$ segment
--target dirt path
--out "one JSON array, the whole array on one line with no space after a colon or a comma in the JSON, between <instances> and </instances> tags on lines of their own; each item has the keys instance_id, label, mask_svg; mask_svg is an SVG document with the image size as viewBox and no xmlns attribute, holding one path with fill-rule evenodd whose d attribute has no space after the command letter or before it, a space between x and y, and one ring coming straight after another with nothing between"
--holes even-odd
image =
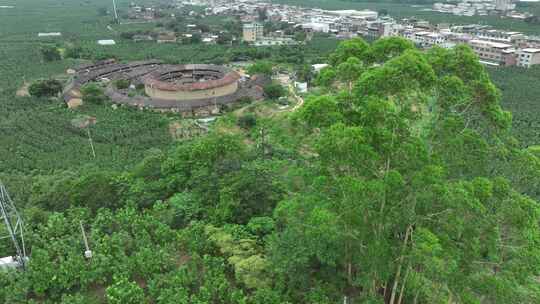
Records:
<instances>
[{"instance_id":1,"label":"dirt path","mask_svg":"<svg viewBox=\"0 0 540 304\"><path fill-rule=\"evenodd\" d=\"M292 96L296 99L297 103L297 104L289 111L294 112L300 108L304 103L304 99L296 94L296 93L293 86L291 85L289 85L289 91Z\"/></svg>"},{"instance_id":2,"label":"dirt path","mask_svg":"<svg viewBox=\"0 0 540 304\"><path fill-rule=\"evenodd\" d=\"M275 113L294 112L298 110L304 103L304 99L296 94L296 93L292 84L289 84L289 94L295 99L297 103L291 108L284 108L286 109L276 111Z\"/></svg>"}]
</instances>

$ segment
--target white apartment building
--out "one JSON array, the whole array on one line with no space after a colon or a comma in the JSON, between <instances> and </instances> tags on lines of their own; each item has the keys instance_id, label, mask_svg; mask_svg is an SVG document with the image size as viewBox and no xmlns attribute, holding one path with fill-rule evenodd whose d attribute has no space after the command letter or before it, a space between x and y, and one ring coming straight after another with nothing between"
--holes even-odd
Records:
<instances>
[{"instance_id":1,"label":"white apartment building","mask_svg":"<svg viewBox=\"0 0 540 304\"><path fill-rule=\"evenodd\" d=\"M323 12L327 13L325 14L333 15L341 17L345 17L359 19L369 19L374 20L378 18L378 14L376 11L366 10L359 10L361 11L355 10L328 10Z\"/></svg>"},{"instance_id":2,"label":"white apartment building","mask_svg":"<svg viewBox=\"0 0 540 304\"><path fill-rule=\"evenodd\" d=\"M448 38L444 35L440 33L434 32L422 31L420 32L415 32L413 40L414 42L422 47L428 48L436 45L440 45L446 42Z\"/></svg>"},{"instance_id":3,"label":"white apartment building","mask_svg":"<svg viewBox=\"0 0 540 304\"><path fill-rule=\"evenodd\" d=\"M330 30L330 25L329 23L315 22L311 22L309 23L305 23L301 25L304 30L315 32L319 32L328 33Z\"/></svg>"},{"instance_id":4,"label":"white apartment building","mask_svg":"<svg viewBox=\"0 0 540 304\"><path fill-rule=\"evenodd\" d=\"M421 47L425 48L429 48L437 45L441 46L448 42L449 33L445 32L441 32L423 31L410 27L404 28L406 29L401 29L399 34L400 36L413 42Z\"/></svg>"},{"instance_id":5,"label":"white apartment building","mask_svg":"<svg viewBox=\"0 0 540 304\"><path fill-rule=\"evenodd\" d=\"M534 48L524 48L526 49L521 49L517 51L517 64L518 66L528 68L534 65L540 64L540 49Z\"/></svg>"},{"instance_id":6,"label":"white apartment building","mask_svg":"<svg viewBox=\"0 0 540 304\"><path fill-rule=\"evenodd\" d=\"M492 29L486 30L480 30L473 32L479 39L505 43L512 43L518 40L522 40L526 37L520 32L507 31L503 31Z\"/></svg>"},{"instance_id":7,"label":"white apartment building","mask_svg":"<svg viewBox=\"0 0 540 304\"><path fill-rule=\"evenodd\" d=\"M513 45L510 44L500 43L484 40L474 39L468 42L468 43L475 53L479 56L481 61L498 64L499 65L506 65L507 58L506 57L507 51L513 49Z\"/></svg>"},{"instance_id":8,"label":"white apartment building","mask_svg":"<svg viewBox=\"0 0 540 304\"><path fill-rule=\"evenodd\" d=\"M515 10L516 4L512 3L515 1L511 0L495 0L495 2L496 10L503 11Z\"/></svg>"}]
</instances>

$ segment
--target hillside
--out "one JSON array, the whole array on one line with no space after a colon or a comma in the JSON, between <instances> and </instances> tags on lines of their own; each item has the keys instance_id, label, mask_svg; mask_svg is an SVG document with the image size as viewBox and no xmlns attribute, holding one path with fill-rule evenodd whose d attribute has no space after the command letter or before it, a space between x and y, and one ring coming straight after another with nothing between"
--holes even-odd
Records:
<instances>
[{"instance_id":1,"label":"hillside","mask_svg":"<svg viewBox=\"0 0 540 304\"><path fill-rule=\"evenodd\" d=\"M362 303L385 304L418 303L540 303L540 204L540 165L537 128L538 69L487 70L468 46L419 50L411 42L394 36L368 43L359 38L339 42L320 35L304 45L258 49L240 44L178 44L136 43L120 37L124 25L113 25L97 11L109 1L85 1L21 0L13 12L0 11L0 178L10 193L25 222L25 240L28 257L24 268L0 270L0 303L125 304L204 304ZM285 105L276 97L240 105L218 117L207 133L177 141L170 127L189 125L194 120L175 114L113 106L106 100L71 110L57 97L19 96L24 85L44 79L65 80L67 68L108 55L123 61L154 58L170 62L226 63L242 58L250 71L298 73L313 63L329 63L319 74L305 75L313 89L301 96L290 94L295 104ZM45 61L42 48L69 49L79 45L89 56ZM83 116L97 119L91 130L96 157L92 153L87 133L72 122ZM63 37L44 42L34 35L38 25L47 31L62 31ZM109 36L119 41L116 46L99 48L94 41ZM10 242L0 242L0 257L15 254ZM93 256L85 256L85 237ZM274 84L277 97L286 89Z\"/></svg>"},{"instance_id":2,"label":"hillside","mask_svg":"<svg viewBox=\"0 0 540 304\"><path fill-rule=\"evenodd\" d=\"M0 275L4 287L0 294L2 302L17 302L108 303L263 303L338 302L345 296L352 301L381 303L458 301L464 302L488 299L492 302L535 303L539 298L536 285L540 209L532 198L538 178L539 161L527 151L519 149L509 134L511 115L500 107L500 94L470 49L461 46L452 51L436 49L423 55L405 41L393 38L377 41L372 47L360 40L343 41L329 59L339 78L318 79L326 93L310 96L297 112L271 118L258 117L255 125L234 134L213 131L209 135L176 145L167 151L155 150L130 170L89 170L78 174L70 171L35 177L24 213L27 219L30 260L26 271ZM85 261L79 229L79 222L85 222L94 256ZM355 81L349 90L341 91L339 82ZM235 124L233 117L221 125ZM376 62L381 66L365 68Z\"/></svg>"}]
</instances>

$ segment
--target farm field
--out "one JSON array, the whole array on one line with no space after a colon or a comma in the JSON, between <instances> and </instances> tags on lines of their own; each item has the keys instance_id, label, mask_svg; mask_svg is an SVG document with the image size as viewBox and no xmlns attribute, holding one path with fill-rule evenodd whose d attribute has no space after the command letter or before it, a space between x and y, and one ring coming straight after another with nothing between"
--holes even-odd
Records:
<instances>
[{"instance_id":1,"label":"farm field","mask_svg":"<svg viewBox=\"0 0 540 304\"><path fill-rule=\"evenodd\" d=\"M24 0L16 2L13 9L0 9L0 112L5 113L0 123L1 144L0 151L5 157L0 162L0 170L28 172L34 170L46 171L89 165L123 168L142 156L150 148L167 148L171 143L167 130L167 116L121 108L116 109L87 106L76 112L63 108L57 103L26 97L16 97L15 93L25 81L47 78L64 73L67 68L77 64L73 59L43 63L39 49L44 42L60 45L78 45L99 57L115 57L121 60L137 60L155 58L171 62L203 62L220 63L242 59L246 56L272 56L281 60L315 62L335 48L337 41L329 38L317 37L301 50L262 51L259 55L256 50L244 46L160 44L150 43L135 43L117 37L121 31L143 29L153 26L152 24L114 25L112 31L107 27L111 17L98 15L98 8L110 6L109 1L102 0L90 1L75 0L64 3L52 0ZM538 72L532 70L527 72L508 70L514 77L507 77L506 70L493 70L491 75L504 93L504 105L514 112L515 132L521 138L530 138L531 129L525 126L536 123L530 112L520 105L534 106L533 98L534 92L518 89L521 84L537 81ZM403 16L417 12L419 8L399 4L306 0L300 3L332 9L358 8L387 9L392 15ZM98 122L94 128L98 158L93 159L89 153L87 134L70 126L70 120L81 114L96 117ZM42 40L36 36L38 32L58 32L63 33L61 38ZM97 46L96 39L117 39L117 45L110 47ZM119 8L128 6L129 1L119 1ZM293 0L277 0L293 4L301 2ZM517 96L515 92L527 92Z\"/></svg>"},{"instance_id":2,"label":"farm field","mask_svg":"<svg viewBox=\"0 0 540 304\"><path fill-rule=\"evenodd\" d=\"M13 9L0 9L0 113L2 117L0 121L0 156L0 172L14 176L35 172L45 174L58 170L81 168L85 166L113 169L124 169L133 165L136 160L142 159L146 151L154 148L166 150L173 144L168 129L169 120L179 118L174 115L167 115L125 108L114 109L109 106L98 106L86 105L76 111L65 108L62 103L30 97L17 97L16 93L24 83L63 75L68 68L79 64L75 59L64 59L59 61L43 62L40 50L43 44L55 45L61 48L72 45L79 46L96 58L114 57L123 61L153 58L176 63L221 63L255 57L272 57L292 61L311 61L332 51L338 43L335 39L317 37L308 45L301 49L263 50L259 51L245 46L161 44L151 43L137 43L123 39L119 35L122 31L144 29L154 26L150 24L137 24L111 25L112 31L108 28L110 17L100 17L97 9L110 5L109 1L100 0L92 1L75 0L63 3L53 0L23 0L16 2ZM97 156L93 159L86 132L73 127L70 122L81 114L96 118L97 124L91 128ZM62 37L44 39L36 37L38 32L62 32ZM96 45L97 39L115 39L118 45L105 47ZM120 8L128 6L129 1L118 1ZM216 25L221 21L214 19Z\"/></svg>"},{"instance_id":3,"label":"farm field","mask_svg":"<svg viewBox=\"0 0 540 304\"><path fill-rule=\"evenodd\" d=\"M0 172L36 172L47 173L57 169L75 168L85 165L93 165L106 168L122 168L141 158L146 149L166 147L171 141L167 132L167 120L162 115L122 108L115 110L109 107L85 106L80 110L74 111L64 108L61 103L30 97L18 97L14 94L25 82L53 77L65 72L67 68L78 63L69 59L44 63L39 50L44 41L38 41L37 32L62 32L63 36L59 40L45 41L52 43L62 43L66 41L83 41L93 43L107 33L107 19L96 16L99 5L105 5L109 1L73 1L63 4L58 1L17 1L13 10L0 10L0 112L2 116L0 123L0 153L3 157L0 161ZM95 159L91 156L86 132L74 129L69 122L79 115L86 115L97 118L98 123L91 129L98 155Z\"/></svg>"},{"instance_id":4,"label":"farm field","mask_svg":"<svg viewBox=\"0 0 540 304\"><path fill-rule=\"evenodd\" d=\"M69 60L60 62L42 63L36 45L2 44L0 51L2 72L0 102L0 112L2 116L0 123L0 154L4 156L0 162L0 172L16 171L27 172L38 170L44 173L56 169L72 168L90 164L102 167L122 167L141 157L144 150L155 147L164 147L170 142L166 127L166 119L157 114L122 108L114 110L110 107L85 105L82 109L75 111L65 108L61 103L30 97L16 97L15 93L25 80L30 80L51 77L61 73L75 62ZM79 115L88 115L96 118L98 122L92 129L96 149L101 150L95 160L91 156L86 133L72 127L70 121Z\"/></svg>"},{"instance_id":5,"label":"farm field","mask_svg":"<svg viewBox=\"0 0 540 304\"><path fill-rule=\"evenodd\" d=\"M522 145L526 146L537 145L540 143L540 121L538 114L540 111L540 66L526 70L519 68L499 68L495 69L491 68L488 71L493 81L501 91L503 96L502 102L502 106L513 113L513 123L512 127L513 133L520 141Z\"/></svg>"}]
</instances>

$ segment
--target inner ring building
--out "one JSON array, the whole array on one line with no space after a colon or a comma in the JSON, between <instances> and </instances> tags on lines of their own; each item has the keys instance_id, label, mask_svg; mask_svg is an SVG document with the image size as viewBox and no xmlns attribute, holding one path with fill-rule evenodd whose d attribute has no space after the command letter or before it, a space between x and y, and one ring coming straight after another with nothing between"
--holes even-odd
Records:
<instances>
[{"instance_id":1,"label":"inner ring building","mask_svg":"<svg viewBox=\"0 0 540 304\"><path fill-rule=\"evenodd\" d=\"M202 64L189 64L187 65L165 65L143 77L142 82L145 87L145 92L149 97L157 99L181 101L198 100L223 97L235 94L238 91L240 75L236 72L221 66Z\"/></svg>"}]
</instances>

